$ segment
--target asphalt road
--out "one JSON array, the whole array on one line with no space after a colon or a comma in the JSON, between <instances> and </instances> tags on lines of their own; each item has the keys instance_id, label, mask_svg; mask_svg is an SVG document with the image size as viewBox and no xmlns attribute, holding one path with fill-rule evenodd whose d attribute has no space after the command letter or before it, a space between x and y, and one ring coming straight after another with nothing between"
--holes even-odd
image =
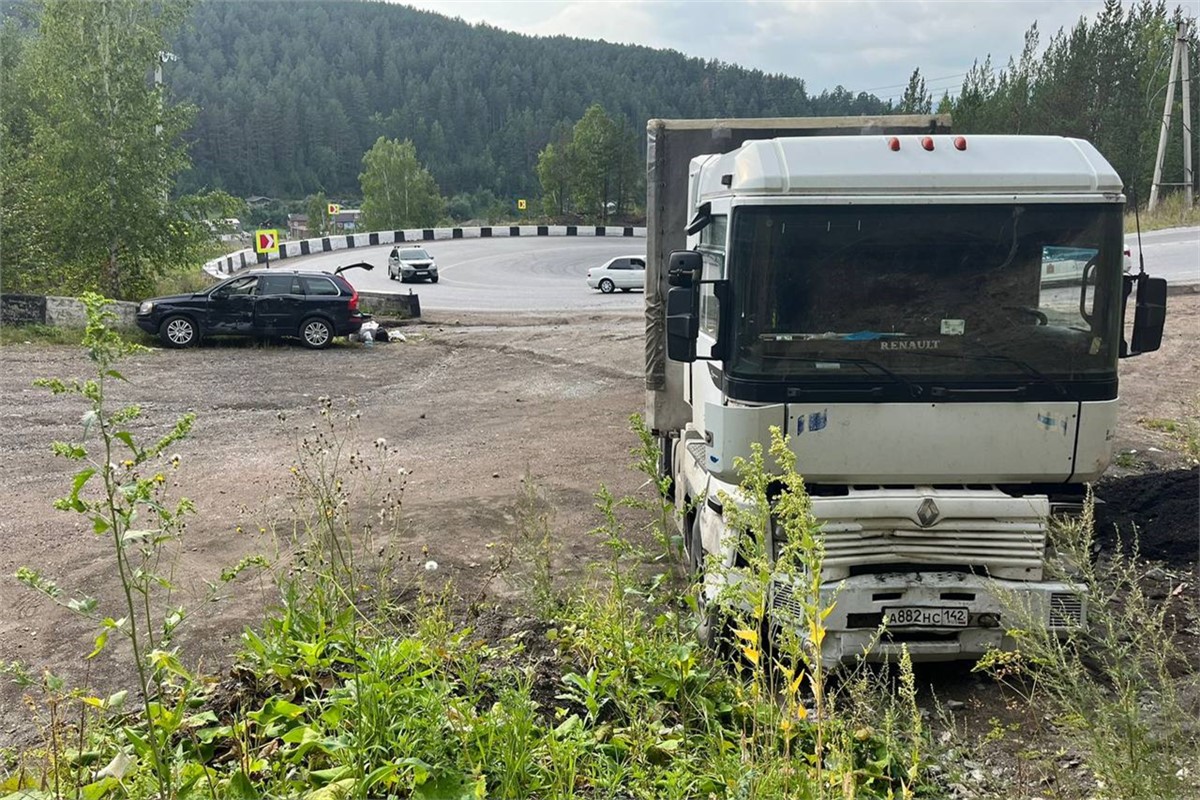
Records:
<instances>
[{"instance_id":1,"label":"asphalt road","mask_svg":"<svg viewBox=\"0 0 1200 800\"><path fill-rule=\"evenodd\" d=\"M1200 227L1166 229L1143 233L1141 251L1144 255L1146 271L1151 275L1168 279L1168 283L1200 283ZM1138 271L1139 259L1139 249L1136 235L1126 236L1126 245L1131 251L1134 271Z\"/></svg>"},{"instance_id":2,"label":"asphalt road","mask_svg":"<svg viewBox=\"0 0 1200 800\"><path fill-rule=\"evenodd\" d=\"M645 253L645 239L639 238L503 238L447 240L421 244L437 259L440 283L401 284L387 278L387 258L392 245L341 251L282 262L289 268L329 272L341 265L363 260L376 266L372 272L355 271L348 276L357 287L367 291L419 292L423 309L458 311L516 311L543 312L612 310L631 311L643 306L642 292L602 294L585 286L586 271L618 255ZM1200 283L1200 228L1177 228L1144 233L1141 238L1147 272L1173 283ZM1135 270L1138 263L1137 237L1127 237Z\"/></svg>"},{"instance_id":3,"label":"asphalt road","mask_svg":"<svg viewBox=\"0 0 1200 800\"><path fill-rule=\"evenodd\" d=\"M419 243L437 260L440 282L404 284L388 279L387 260L393 245L345 250L281 262L289 269L331 271L342 265L362 261L373 264L373 271L355 270L346 275L359 290L406 293L411 289L420 295L421 309L461 311L518 311L543 312L613 310L629 311L641 308L645 300L641 291L605 295L586 286L586 271L618 255L645 254L645 238L502 238L466 239Z\"/></svg>"}]
</instances>

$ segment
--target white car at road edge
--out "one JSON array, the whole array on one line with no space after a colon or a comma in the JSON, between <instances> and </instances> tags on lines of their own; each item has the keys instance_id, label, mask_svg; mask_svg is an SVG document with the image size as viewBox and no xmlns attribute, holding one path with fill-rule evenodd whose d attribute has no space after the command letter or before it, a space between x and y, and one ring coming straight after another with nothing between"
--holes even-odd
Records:
<instances>
[{"instance_id":1,"label":"white car at road edge","mask_svg":"<svg viewBox=\"0 0 1200 800\"><path fill-rule=\"evenodd\" d=\"M589 269L587 273L587 285L604 293L611 293L618 289L625 292L635 289L645 290L645 256L640 254L614 257L600 267Z\"/></svg>"}]
</instances>

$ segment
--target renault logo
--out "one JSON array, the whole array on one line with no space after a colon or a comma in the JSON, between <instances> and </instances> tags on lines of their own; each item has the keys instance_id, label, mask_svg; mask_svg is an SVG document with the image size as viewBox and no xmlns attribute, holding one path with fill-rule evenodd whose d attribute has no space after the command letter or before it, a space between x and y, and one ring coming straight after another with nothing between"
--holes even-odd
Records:
<instances>
[{"instance_id":1,"label":"renault logo","mask_svg":"<svg viewBox=\"0 0 1200 800\"><path fill-rule=\"evenodd\" d=\"M922 527L928 527L934 524L938 519L940 515L940 510L932 498L925 498L919 507L917 514L919 522Z\"/></svg>"}]
</instances>

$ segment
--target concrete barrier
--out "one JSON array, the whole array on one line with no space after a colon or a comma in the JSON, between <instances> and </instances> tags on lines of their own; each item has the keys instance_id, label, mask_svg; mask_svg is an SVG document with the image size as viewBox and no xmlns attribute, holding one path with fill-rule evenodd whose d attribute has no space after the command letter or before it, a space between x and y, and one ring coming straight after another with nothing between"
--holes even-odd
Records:
<instances>
[{"instance_id":1,"label":"concrete barrier","mask_svg":"<svg viewBox=\"0 0 1200 800\"><path fill-rule=\"evenodd\" d=\"M313 238L297 241L280 242L279 255L271 258L270 262L340 250L412 242L420 242L458 239L529 237L587 237L646 238L645 227L614 226L516 225L413 229L357 233ZM247 248L206 262L203 270L216 277L225 277L243 269L267 262L267 257Z\"/></svg>"},{"instance_id":2,"label":"concrete barrier","mask_svg":"<svg viewBox=\"0 0 1200 800\"><path fill-rule=\"evenodd\" d=\"M406 319L419 318L421 314L419 296L411 291L407 294L365 291L359 291L360 307L377 319Z\"/></svg>"},{"instance_id":3,"label":"concrete barrier","mask_svg":"<svg viewBox=\"0 0 1200 800\"><path fill-rule=\"evenodd\" d=\"M65 328L82 328L86 326L86 310L82 301L72 297L0 294L0 323L7 325L29 325L34 324ZM135 302L111 301L107 309L115 315L114 328L124 331L137 330L136 313L139 304Z\"/></svg>"}]
</instances>

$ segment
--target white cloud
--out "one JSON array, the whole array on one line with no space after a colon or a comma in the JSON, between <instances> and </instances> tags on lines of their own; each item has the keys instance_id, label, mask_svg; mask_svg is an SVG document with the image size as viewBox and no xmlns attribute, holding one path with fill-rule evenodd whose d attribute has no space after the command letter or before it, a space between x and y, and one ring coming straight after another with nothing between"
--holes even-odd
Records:
<instances>
[{"instance_id":1,"label":"white cloud","mask_svg":"<svg viewBox=\"0 0 1200 800\"><path fill-rule=\"evenodd\" d=\"M1060 27L1072 27L1081 16L1092 16L1103 7L1103 0L820 0L693 0L611 0L607 2L560 0L489 2L482 0L416 0L406 4L531 35L560 35L673 49L691 55L804 78L812 93L841 84L852 91L871 91L881 97L900 96L912 70L918 66L936 95L946 88L956 91L971 63L990 54L999 67L1021 52L1025 31L1037 20L1043 46ZM1185 0L1183 6L1194 14L1200 11L1200 0Z\"/></svg>"}]
</instances>

